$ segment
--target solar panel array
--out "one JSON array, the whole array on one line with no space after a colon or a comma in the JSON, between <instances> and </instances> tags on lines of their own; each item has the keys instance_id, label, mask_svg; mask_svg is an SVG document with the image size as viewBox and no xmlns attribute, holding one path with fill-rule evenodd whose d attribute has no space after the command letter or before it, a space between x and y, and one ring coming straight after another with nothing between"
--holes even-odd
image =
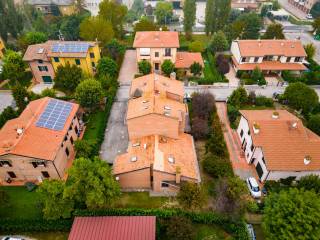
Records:
<instances>
[{"instance_id":1,"label":"solar panel array","mask_svg":"<svg viewBox=\"0 0 320 240\"><path fill-rule=\"evenodd\" d=\"M69 116L72 109L72 104L67 102L62 101L53 99L50 99L45 109L36 123L36 126L39 127L50 129L58 131L63 129L67 119Z\"/></svg>"},{"instance_id":2,"label":"solar panel array","mask_svg":"<svg viewBox=\"0 0 320 240\"><path fill-rule=\"evenodd\" d=\"M89 44L87 43L57 43L52 46L52 52L56 53L60 52L67 53L78 53L87 52L89 47Z\"/></svg>"}]
</instances>

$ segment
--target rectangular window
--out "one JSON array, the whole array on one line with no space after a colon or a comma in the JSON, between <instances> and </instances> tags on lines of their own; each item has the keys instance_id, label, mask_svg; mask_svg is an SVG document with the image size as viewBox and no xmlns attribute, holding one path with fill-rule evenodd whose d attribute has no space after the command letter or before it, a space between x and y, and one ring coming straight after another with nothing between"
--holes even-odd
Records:
<instances>
[{"instance_id":1,"label":"rectangular window","mask_svg":"<svg viewBox=\"0 0 320 240\"><path fill-rule=\"evenodd\" d=\"M72 137L71 135L70 140L71 144L75 143L74 142L73 138Z\"/></svg>"},{"instance_id":2,"label":"rectangular window","mask_svg":"<svg viewBox=\"0 0 320 240\"><path fill-rule=\"evenodd\" d=\"M254 147L252 143L251 148L251 153L254 149Z\"/></svg>"},{"instance_id":3,"label":"rectangular window","mask_svg":"<svg viewBox=\"0 0 320 240\"><path fill-rule=\"evenodd\" d=\"M41 167L46 167L46 165L45 161L35 161L30 163L32 164L34 168Z\"/></svg>"},{"instance_id":4,"label":"rectangular window","mask_svg":"<svg viewBox=\"0 0 320 240\"><path fill-rule=\"evenodd\" d=\"M48 71L48 67L46 66L38 66L39 71L42 71L40 72L45 71L47 72Z\"/></svg>"},{"instance_id":5,"label":"rectangular window","mask_svg":"<svg viewBox=\"0 0 320 240\"><path fill-rule=\"evenodd\" d=\"M95 65L96 67L95 62L91 62L92 67L95 67Z\"/></svg>"},{"instance_id":6,"label":"rectangular window","mask_svg":"<svg viewBox=\"0 0 320 240\"><path fill-rule=\"evenodd\" d=\"M90 58L95 58L95 57L94 53L90 53Z\"/></svg>"},{"instance_id":7,"label":"rectangular window","mask_svg":"<svg viewBox=\"0 0 320 240\"><path fill-rule=\"evenodd\" d=\"M80 59L75 59L75 61L76 65L80 65Z\"/></svg>"},{"instance_id":8,"label":"rectangular window","mask_svg":"<svg viewBox=\"0 0 320 240\"><path fill-rule=\"evenodd\" d=\"M265 160L263 156L262 159L262 160L265 165Z\"/></svg>"},{"instance_id":9,"label":"rectangular window","mask_svg":"<svg viewBox=\"0 0 320 240\"><path fill-rule=\"evenodd\" d=\"M256 170L259 177L261 180L261 178L263 175L263 171L261 166L259 162L256 167Z\"/></svg>"},{"instance_id":10,"label":"rectangular window","mask_svg":"<svg viewBox=\"0 0 320 240\"><path fill-rule=\"evenodd\" d=\"M159 52L155 52L155 57L159 57Z\"/></svg>"},{"instance_id":11,"label":"rectangular window","mask_svg":"<svg viewBox=\"0 0 320 240\"><path fill-rule=\"evenodd\" d=\"M70 153L68 148L66 148L65 151L67 156L69 156Z\"/></svg>"},{"instance_id":12,"label":"rectangular window","mask_svg":"<svg viewBox=\"0 0 320 240\"><path fill-rule=\"evenodd\" d=\"M169 184L165 182L162 182L161 185L162 188L168 188L169 186Z\"/></svg>"},{"instance_id":13,"label":"rectangular window","mask_svg":"<svg viewBox=\"0 0 320 240\"><path fill-rule=\"evenodd\" d=\"M49 178L50 176L48 172L46 171L41 171L43 177L45 178Z\"/></svg>"},{"instance_id":14,"label":"rectangular window","mask_svg":"<svg viewBox=\"0 0 320 240\"><path fill-rule=\"evenodd\" d=\"M8 174L10 178L16 178L16 174L12 171L8 171L7 174Z\"/></svg>"},{"instance_id":15,"label":"rectangular window","mask_svg":"<svg viewBox=\"0 0 320 240\"><path fill-rule=\"evenodd\" d=\"M295 57L294 62L300 62L300 57Z\"/></svg>"},{"instance_id":16,"label":"rectangular window","mask_svg":"<svg viewBox=\"0 0 320 240\"><path fill-rule=\"evenodd\" d=\"M75 126L75 130L74 128L76 134L78 134L78 130L77 126Z\"/></svg>"},{"instance_id":17,"label":"rectangular window","mask_svg":"<svg viewBox=\"0 0 320 240\"><path fill-rule=\"evenodd\" d=\"M247 61L247 59L245 57L241 59L242 64L243 63Z\"/></svg>"},{"instance_id":18,"label":"rectangular window","mask_svg":"<svg viewBox=\"0 0 320 240\"><path fill-rule=\"evenodd\" d=\"M42 79L45 84L52 84L53 81L52 80L51 76L42 76Z\"/></svg>"},{"instance_id":19,"label":"rectangular window","mask_svg":"<svg viewBox=\"0 0 320 240\"><path fill-rule=\"evenodd\" d=\"M247 134L250 136L250 130L248 130Z\"/></svg>"},{"instance_id":20,"label":"rectangular window","mask_svg":"<svg viewBox=\"0 0 320 240\"><path fill-rule=\"evenodd\" d=\"M291 61L291 57L287 57L286 62L290 62Z\"/></svg>"},{"instance_id":21,"label":"rectangular window","mask_svg":"<svg viewBox=\"0 0 320 240\"><path fill-rule=\"evenodd\" d=\"M12 166L11 162L6 160L2 160L1 162L0 160L0 167L12 167Z\"/></svg>"},{"instance_id":22,"label":"rectangular window","mask_svg":"<svg viewBox=\"0 0 320 240\"><path fill-rule=\"evenodd\" d=\"M58 57L54 57L54 62L60 62L59 58Z\"/></svg>"},{"instance_id":23,"label":"rectangular window","mask_svg":"<svg viewBox=\"0 0 320 240\"><path fill-rule=\"evenodd\" d=\"M171 48L165 48L165 55L166 57L170 57L171 55Z\"/></svg>"},{"instance_id":24,"label":"rectangular window","mask_svg":"<svg viewBox=\"0 0 320 240\"><path fill-rule=\"evenodd\" d=\"M42 64L43 62L43 60L38 60L38 63Z\"/></svg>"},{"instance_id":25,"label":"rectangular window","mask_svg":"<svg viewBox=\"0 0 320 240\"><path fill-rule=\"evenodd\" d=\"M240 132L240 136L242 137L244 133L244 131L242 129Z\"/></svg>"},{"instance_id":26,"label":"rectangular window","mask_svg":"<svg viewBox=\"0 0 320 240\"><path fill-rule=\"evenodd\" d=\"M254 60L255 64L257 61L258 63L259 57L255 57Z\"/></svg>"}]
</instances>

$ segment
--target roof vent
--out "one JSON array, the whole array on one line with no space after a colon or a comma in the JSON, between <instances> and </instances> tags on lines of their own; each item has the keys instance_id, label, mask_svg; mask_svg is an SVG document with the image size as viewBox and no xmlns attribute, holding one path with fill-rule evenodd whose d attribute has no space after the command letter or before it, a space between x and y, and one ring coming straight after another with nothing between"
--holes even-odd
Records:
<instances>
[{"instance_id":1,"label":"roof vent","mask_svg":"<svg viewBox=\"0 0 320 240\"><path fill-rule=\"evenodd\" d=\"M258 134L260 132L260 128L259 124L258 124L254 122L253 124L253 128L254 134Z\"/></svg>"},{"instance_id":2,"label":"roof vent","mask_svg":"<svg viewBox=\"0 0 320 240\"><path fill-rule=\"evenodd\" d=\"M140 142L135 142L137 143L133 143L132 146L132 147L136 147L140 146Z\"/></svg>"},{"instance_id":3,"label":"roof vent","mask_svg":"<svg viewBox=\"0 0 320 240\"><path fill-rule=\"evenodd\" d=\"M137 160L137 156L132 156L130 160L132 162L136 162Z\"/></svg>"},{"instance_id":4,"label":"roof vent","mask_svg":"<svg viewBox=\"0 0 320 240\"><path fill-rule=\"evenodd\" d=\"M150 101L148 100L143 100L142 103L148 103Z\"/></svg>"},{"instance_id":5,"label":"roof vent","mask_svg":"<svg viewBox=\"0 0 320 240\"><path fill-rule=\"evenodd\" d=\"M284 42L281 42L281 46L284 46Z\"/></svg>"},{"instance_id":6,"label":"roof vent","mask_svg":"<svg viewBox=\"0 0 320 240\"><path fill-rule=\"evenodd\" d=\"M311 156L307 156L309 155L305 156L304 161L305 166L306 165L310 164L311 160Z\"/></svg>"},{"instance_id":7,"label":"roof vent","mask_svg":"<svg viewBox=\"0 0 320 240\"><path fill-rule=\"evenodd\" d=\"M297 122L293 122L292 124L292 128L297 128Z\"/></svg>"},{"instance_id":8,"label":"roof vent","mask_svg":"<svg viewBox=\"0 0 320 240\"><path fill-rule=\"evenodd\" d=\"M40 54L42 54L44 52L44 48L39 48L37 53Z\"/></svg>"},{"instance_id":9,"label":"roof vent","mask_svg":"<svg viewBox=\"0 0 320 240\"><path fill-rule=\"evenodd\" d=\"M23 128L18 128L16 131L19 136L22 135L23 131Z\"/></svg>"},{"instance_id":10,"label":"roof vent","mask_svg":"<svg viewBox=\"0 0 320 240\"><path fill-rule=\"evenodd\" d=\"M168 106L164 106L164 109L166 110L170 110L172 109Z\"/></svg>"},{"instance_id":11,"label":"roof vent","mask_svg":"<svg viewBox=\"0 0 320 240\"><path fill-rule=\"evenodd\" d=\"M174 159L173 155L169 155L168 158L169 163L175 163L175 159Z\"/></svg>"},{"instance_id":12,"label":"roof vent","mask_svg":"<svg viewBox=\"0 0 320 240\"><path fill-rule=\"evenodd\" d=\"M278 119L279 117L279 112L275 111L274 113L273 111L272 118L274 119Z\"/></svg>"}]
</instances>

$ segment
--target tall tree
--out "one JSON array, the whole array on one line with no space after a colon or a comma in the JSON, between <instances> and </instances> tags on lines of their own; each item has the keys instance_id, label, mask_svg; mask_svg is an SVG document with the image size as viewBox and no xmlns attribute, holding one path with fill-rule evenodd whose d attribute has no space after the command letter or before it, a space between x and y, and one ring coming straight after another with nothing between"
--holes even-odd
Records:
<instances>
[{"instance_id":1,"label":"tall tree","mask_svg":"<svg viewBox=\"0 0 320 240\"><path fill-rule=\"evenodd\" d=\"M237 38L244 39L258 39L260 35L259 31L260 31L262 25L262 21L260 16L255 13L251 12L253 13L245 13L239 16L236 21L232 24L230 28L226 29L228 33L227 35L228 35L229 40L232 40Z\"/></svg>"},{"instance_id":2,"label":"tall tree","mask_svg":"<svg viewBox=\"0 0 320 240\"><path fill-rule=\"evenodd\" d=\"M309 43L309 44L304 45L305 52L306 52L308 60L309 59L313 59L313 56L314 58L316 52L316 48L313 43Z\"/></svg>"},{"instance_id":3,"label":"tall tree","mask_svg":"<svg viewBox=\"0 0 320 240\"><path fill-rule=\"evenodd\" d=\"M266 31L264 35L263 36L264 39L285 39L285 37L283 33L283 28L281 24L277 23L273 23L268 26Z\"/></svg>"},{"instance_id":4,"label":"tall tree","mask_svg":"<svg viewBox=\"0 0 320 240\"><path fill-rule=\"evenodd\" d=\"M104 57L100 59L97 66L97 72L99 76L102 75L108 75L113 78L114 78L117 76L118 72L118 66L116 62L112 59L108 57Z\"/></svg>"},{"instance_id":5,"label":"tall tree","mask_svg":"<svg viewBox=\"0 0 320 240\"><path fill-rule=\"evenodd\" d=\"M183 18L184 29L187 39L191 39L192 31L192 27L194 26L196 18L196 1L194 0L186 0L183 7L184 19Z\"/></svg>"},{"instance_id":6,"label":"tall tree","mask_svg":"<svg viewBox=\"0 0 320 240\"><path fill-rule=\"evenodd\" d=\"M13 97L19 110L19 112L22 112L25 108L27 105L29 101L29 94L26 88L23 86L19 84L17 84L17 85L13 87L12 92Z\"/></svg>"},{"instance_id":7,"label":"tall tree","mask_svg":"<svg viewBox=\"0 0 320 240\"><path fill-rule=\"evenodd\" d=\"M201 209L204 204L205 204L206 200L206 195L204 189L199 185L195 183L189 182L184 182L181 186L180 190L177 196L177 198L181 206L186 209L189 210Z\"/></svg>"},{"instance_id":8,"label":"tall tree","mask_svg":"<svg viewBox=\"0 0 320 240\"><path fill-rule=\"evenodd\" d=\"M231 0L208 0L206 4L205 28L205 30L207 35L223 29L229 17L231 10Z\"/></svg>"},{"instance_id":9,"label":"tall tree","mask_svg":"<svg viewBox=\"0 0 320 240\"><path fill-rule=\"evenodd\" d=\"M316 34L319 34L320 30L320 17L319 17L315 19L312 24L313 30Z\"/></svg>"},{"instance_id":10,"label":"tall tree","mask_svg":"<svg viewBox=\"0 0 320 240\"><path fill-rule=\"evenodd\" d=\"M3 61L3 77L7 79L10 79L11 82L16 82L22 79L25 73L25 71L26 65L22 58L21 54L17 52L11 51L13 50L8 50L5 55Z\"/></svg>"},{"instance_id":11,"label":"tall tree","mask_svg":"<svg viewBox=\"0 0 320 240\"><path fill-rule=\"evenodd\" d=\"M40 201L43 206L43 210L44 218L50 220L62 218L70 218L74 207L74 203L73 200L65 199L63 195L64 191L65 185L64 181L58 180L44 180L37 190L39 197Z\"/></svg>"},{"instance_id":12,"label":"tall tree","mask_svg":"<svg viewBox=\"0 0 320 240\"><path fill-rule=\"evenodd\" d=\"M228 49L228 43L227 39L225 35L222 31L215 32L212 36L210 44L210 50L214 53L221 51L224 51Z\"/></svg>"},{"instance_id":13,"label":"tall tree","mask_svg":"<svg viewBox=\"0 0 320 240\"><path fill-rule=\"evenodd\" d=\"M94 159L80 158L76 159L73 164L69 171L68 185L66 187L64 194L69 199L73 199L77 202L81 203L85 203L89 209L103 208L108 207L119 197L120 193L120 189L119 185L114 178L112 174L111 169L105 161L103 161L97 157L93 158Z\"/></svg>"},{"instance_id":14,"label":"tall tree","mask_svg":"<svg viewBox=\"0 0 320 240\"><path fill-rule=\"evenodd\" d=\"M74 91L80 82L83 76L82 74L82 70L78 67L75 65L70 65L68 62L65 66L59 65L61 66L58 66L54 81L55 87L56 88L65 92L70 93L74 92Z\"/></svg>"},{"instance_id":15,"label":"tall tree","mask_svg":"<svg viewBox=\"0 0 320 240\"><path fill-rule=\"evenodd\" d=\"M263 227L268 239L286 240L289 239L314 240L319 239L320 233L320 198L316 193L302 189L292 188L288 190L283 190L278 193L270 193L270 194L265 201L265 205L263 219Z\"/></svg>"},{"instance_id":16,"label":"tall tree","mask_svg":"<svg viewBox=\"0 0 320 240\"><path fill-rule=\"evenodd\" d=\"M139 22L134 25L134 31L135 33L139 31L155 31L159 30L159 29L158 25L148 19L149 18L144 17L142 18L141 18Z\"/></svg>"},{"instance_id":17,"label":"tall tree","mask_svg":"<svg viewBox=\"0 0 320 240\"><path fill-rule=\"evenodd\" d=\"M84 80L77 86L75 94L75 97L82 107L85 107L91 109L91 110L98 107L103 97L103 91L101 83L97 80L93 79L87 79L85 80Z\"/></svg>"},{"instance_id":18,"label":"tall tree","mask_svg":"<svg viewBox=\"0 0 320 240\"><path fill-rule=\"evenodd\" d=\"M103 45L107 44L113 37L114 35L114 30L113 30L111 22L102 18L98 16L96 17L92 17L84 19L80 25L80 37L86 40L94 41L97 40Z\"/></svg>"},{"instance_id":19,"label":"tall tree","mask_svg":"<svg viewBox=\"0 0 320 240\"><path fill-rule=\"evenodd\" d=\"M173 6L171 2L169 2L159 1L156 6L154 14L155 14L157 21L160 24L166 24L170 23L171 19L173 15Z\"/></svg>"},{"instance_id":20,"label":"tall tree","mask_svg":"<svg viewBox=\"0 0 320 240\"><path fill-rule=\"evenodd\" d=\"M128 11L126 6L118 3L117 1L113 0L104 0L100 3L99 8L99 16L110 22L112 26L114 32L117 37L122 37L123 33L123 25L127 11Z\"/></svg>"}]
</instances>

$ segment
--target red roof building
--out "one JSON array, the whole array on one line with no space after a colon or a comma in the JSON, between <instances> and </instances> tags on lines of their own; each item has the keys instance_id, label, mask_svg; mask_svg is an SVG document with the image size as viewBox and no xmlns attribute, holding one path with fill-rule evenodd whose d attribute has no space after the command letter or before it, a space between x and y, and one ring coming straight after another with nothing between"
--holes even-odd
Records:
<instances>
[{"instance_id":1,"label":"red roof building","mask_svg":"<svg viewBox=\"0 0 320 240\"><path fill-rule=\"evenodd\" d=\"M73 223L71 231L68 240L156 240L156 216L104 216L102 217L76 217Z\"/></svg>"}]
</instances>

